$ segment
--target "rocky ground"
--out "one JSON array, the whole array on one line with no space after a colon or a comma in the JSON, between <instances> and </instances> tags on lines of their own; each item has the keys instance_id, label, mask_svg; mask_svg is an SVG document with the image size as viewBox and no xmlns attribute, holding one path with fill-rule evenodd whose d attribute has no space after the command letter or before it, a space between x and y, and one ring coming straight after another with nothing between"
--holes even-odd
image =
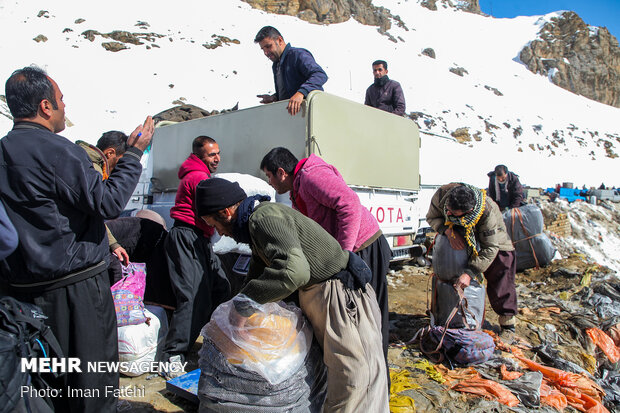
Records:
<instances>
[{"instance_id":1,"label":"rocky ground","mask_svg":"<svg viewBox=\"0 0 620 413\"><path fill-rule=\"evenodd\" d=\"M526 357L546 365L582 373L592 378L608 392L606 406L609 411L620 411L619 363L612 364L584 333L587 328L596 327L609 331L620 324L620 279L615 271L598 263L592 256L604 256L606 250L596 238L612 238L611 243L618 241L609 234L617 234L620 223L619 205L610 204L606 207L560 203L545 203L543 207L546 221L554 220L560 213L568 213L573 235L562 237L551 234L554 243L564 258L555 260L546 268L526 270L517 274L517 290L519 297L519 311L516 335L500 336L505 344L518 346ZM417 387L402 391L399 395L410 396L415 402L416 408L393 408L394 412L416 411L448 412L557 411L549 406L525 407L522 403L511 408L497 402L451 390L456 381L451 376L469 372L458 368L450 372L441 366L435 369L419 362L425 361L415 343L407 344L419 328L428 325L427 306L427 290L431 268L409 265L396 265L388 276L390 301L391 345L389 351L389 363L396 373L406 371L408 387ZM165 382L161 377L144 375L136 378L121 378L121 386L145 386L147 396L122 399L118 411L133 412L197 412L197 406L165 390ZM475 368L485 378L499 379L498 363L488 363ZM496 316L487 304L485 329L499 333ZM496 359L518 368L518 364L510 352L496 350ZM197 368L197 352L201 343L197 343L191 353L189 369ZM569 406L565 411L578 411Z\"/></svg>"}]
</instances>

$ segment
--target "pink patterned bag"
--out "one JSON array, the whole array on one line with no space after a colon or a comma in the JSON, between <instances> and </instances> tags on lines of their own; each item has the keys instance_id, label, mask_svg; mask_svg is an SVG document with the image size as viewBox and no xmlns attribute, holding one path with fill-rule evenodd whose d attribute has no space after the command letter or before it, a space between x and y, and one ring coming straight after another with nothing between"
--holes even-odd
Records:
<instances>
[{"instance_id":1,"label":"pink patterned bag","mask_svg":"<svg viewBox=\"0 0 620 413\"><path fill-rule=\"evenodd\" d=\"M146 264L142 263L130 263L122 268L123 278L116 283L111 288L112 294L114 301L117 318L117 326L122 326L140 324L147 321L143 300L146 284Z\"/></svg>"}]
</instances>

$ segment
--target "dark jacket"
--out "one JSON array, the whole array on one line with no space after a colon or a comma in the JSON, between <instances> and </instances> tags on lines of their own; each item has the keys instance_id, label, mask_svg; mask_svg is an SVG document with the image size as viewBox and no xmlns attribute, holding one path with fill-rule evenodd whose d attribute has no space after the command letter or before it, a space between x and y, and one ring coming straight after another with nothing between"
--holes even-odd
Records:
<instances>
[{"instance_id":1,"label":"dark jacket","mask_svg":"<svg viewBox=\"0 0 620 413\"><path fill-rule=\"evenodd\" d=\"M406 105L403 90L398 82L390 79L382 86L378 86L373 83L366 91L365 105L371 106L401 116L405 114Z\"/></svg>"},{"instance_id":2,"label":"dark jacket","mask_svg":"<svg viewBox=\"0 0 620 413\"><path fill-rule=\"evenodd\" d=\"M327 81L328 77L322 68L317 64L312 55L307 49L291 47L289 42L286 46L278 62L273 63L272 67L276 89L276 100L283 100L290 99L297 91L301 92L305 96L313 90L323 90L322 86ZM281 69L283 74L283 90L279 90L276 78L278 65L281 65Z\"/></svg>"},{"instance_id":3,"label":"dark jacket","mask_svg":"<svg viewBox=\"0 0 620 413\"><path fill-rule=\"evenodd\" d=\"M16 248L18 244L18 236L16 231L13 225L9 219L7 215L4 206L0 201L0 260L2 260L12 253Z\"/></svg>"},{"instance_id":4,"label":"dark jacket","mask_svg":"<svg viewBox=\"0 0 620 413\"><path fill-rule=\"evenodd\" d=\"M523 201L524 197L523 192L523 188L518 177L514 172L507 171L506 187L508 198L508 208L517 208L523 205ZM501 207L500 203L501 195L496 189L496 183L495 172L493 170L487 174L489 177L489 186L487 192L489 197L492 199Z\"/></svg>"},{"instance_id":5,"label":"dark jacket","mask_svg":"<svg viewBox=\"0 0 620 413\"><path fill-rule=\"evenodd\" d=\"M0 196L6 208L7 213L18 233L20 242L16 251L0 263L0 276L11 284L29 284L53 281L107 260L109 247L103 219L116 218L123 210L137 184L142 169L140 161L143 152L133 147L129 148L108 179L103 181L100 174L94 169L85 151L65 138L51 132L42 126L28 122L19 122L0 142Z\"/></svg>"}]
</instances>

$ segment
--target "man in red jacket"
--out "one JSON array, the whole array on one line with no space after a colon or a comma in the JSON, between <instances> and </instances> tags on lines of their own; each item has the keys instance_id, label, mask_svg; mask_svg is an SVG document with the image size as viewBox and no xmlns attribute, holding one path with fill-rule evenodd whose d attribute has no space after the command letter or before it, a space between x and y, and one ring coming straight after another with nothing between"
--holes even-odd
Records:
<instances>
[{"instance_id":1,"label":"man in red jacket","mask_svg":"<svg viewBox=\"0 0 620 413\"><path fill-rule=\"evenodd\" d=\"M170 211L170 215L175 221L165 241L165 247L172 289L176 299L176 307L172 316L163 351L162 361L182 362L196 340L202 327L208 322L213 311L219 304L229 299L230 285L220 265L220 261L212 249L211 238L215 230L206 224L197 214L194 203L196 187L200 181L210 178L220 163L220 151L217 142L208 136L200 136L194 139L192 146L192 153L181 165L178 174L180 181L175 200L175 204Z\"/></svg>"}]
</instances>

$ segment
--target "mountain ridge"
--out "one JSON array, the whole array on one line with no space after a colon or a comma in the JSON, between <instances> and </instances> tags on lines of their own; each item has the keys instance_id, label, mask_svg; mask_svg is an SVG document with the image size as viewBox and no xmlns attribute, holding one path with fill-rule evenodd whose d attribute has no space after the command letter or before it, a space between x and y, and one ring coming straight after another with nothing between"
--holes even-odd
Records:
<instances>
[{"instance_id":1,"label":"mountain ridge","mask_svg":"<svg viewBox=\"0 0 620 413\"><path fill-rule=\"evenodd\" d=\"M210 110L234 106L238 101L240 108L258 105L256 94L274 91L270 63L252 41L259 28L268 24L278 27L288 42L311 51L330 77L325 91L362 103L366 87L373 81L369 63L380 57L390 62L390 76L402 84L407 101L407 112L422 131L422 173L425 183L439 183L454 179L453 172L434 166L439 153L449 164L470 158L485 159L472 164L459 178L483 186L483 177L497 163L506 163L529 184L543 186L570 180L596 185L618 167L620 135L616 121L620 110L573 94L555 86L546 77L532 73L519 59L519 50L535 39L545 23L560 14L499 20L477 13L468 13L449 5L457 2L436 2L436 12L416 1L374 0L371 5L384 8L404 23L391 25L385 34L378 33L379 26L365 26L353 18L338 24L311 24L294 16L269 14L240 0L233 0L210 7L198 1L188 0L179 15L164 13L164 1L126 3L111 1L109 7L96 10L75 0L53 5L40 0L23 3L0 3L0 35L13 41L0 44L0 52L13 58L0 63L0 74L6 79L14 69L33 63L43 66L58 81L67 102L67 115L74 125L62 133L70 139L96 140L102 131L112 129L132 130L146 113L158 113L177 104L186 103ZM115 32L142 33L141 44L120 42L125 48L112 53L103 44L114 39L96 35L92 41L84 37L85 32L110 35ZM549 165L545 174L529 169L530 165ZM0 128L10 129L10 119L0 115ZM583 172L570 169L574 162L583 163ZM0 100L0 114L9 114L6 105ZM45 41L33 41L39 34L49 38ZM125 12L117 13L122 4Z\"/></svg>"}]
</instances>

